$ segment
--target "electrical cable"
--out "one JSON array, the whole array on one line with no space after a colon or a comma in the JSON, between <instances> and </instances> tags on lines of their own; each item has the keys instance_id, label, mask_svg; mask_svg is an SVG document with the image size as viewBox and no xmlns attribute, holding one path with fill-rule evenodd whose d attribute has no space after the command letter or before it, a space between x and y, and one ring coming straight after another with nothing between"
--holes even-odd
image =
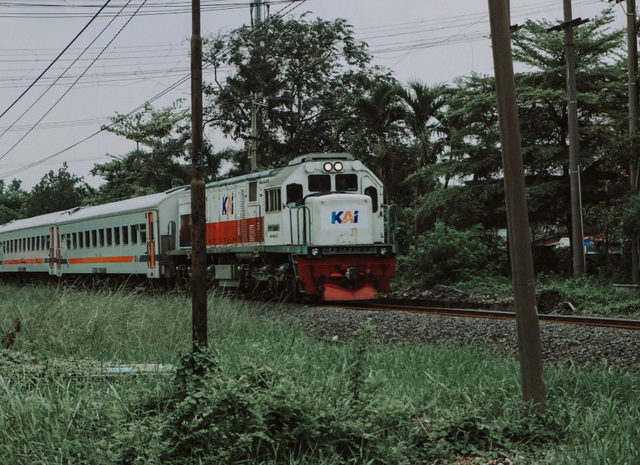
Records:
<instances>
[{"instance_id":1,"label":"electrical cable","mask_svg":"<svg viewBox=\"0 0 640 465\"><path fill-rule=\"evenodd\" d=\"M33 82L6 110L0 115L0 119L30 90L58 60L71 46L108 5L111 0L107 0L106 2L100 9L83 28L49 65Z\"/></svg>"},{"instance_id":2,"label":"electrical cable","mask_svg":"<svg viewBox=\"0 0 640 465\"><path fill-rule=\"evenodd\" d=\"M115 124L114 122L109 125L102 128L94 133L64 149L54 154L20 168L0 174L0 179L15 175L32 168L57 156L75 147L96 136ZM288 2L288 5L284 7L274 15L263 22L255 29L251 31L242 38L242 40L247 40L253 35L257 34L262 28L266 27L273 18L281 17L293 11L309 0L299 0L294 2ZM126 116L133 115L142 109L147 105L152 103L178 87L188 81L191 76L189 74L174 83L150 99L146 101L129 112ZM287 11L284 11L294 3L296 4ZM211 65L207 64L203 69L207 68ZM228 47L220 52L221 53L227 50ZM7 154L5 153L0 160Z\"/></svg>"},{"instance_id":3,"label":"electrical cable","mask_svg":"<svg viewBox=\"0 0 640 465\"><path fill-rule=\"evenodd\" d=\"M68 93L72 90L75 85L84 75L106 50L136 15L139 10L143 7L147 0L144 0L110 41L100 52L75 81L64 93L26 133L7 151L0 157L0 161L7 155L30 134L33 129L47 116ZM112 23L117 17L116 15L109 23L82 53L89 49L98 38ZM14 124L39 101L46 92L45 92L14 122ZM128 0L126 4L121 8L120 13L126 9L132 0ZM13 125L10 125L0 136L0 137L6 133ZM47 90L47 92L53 87L53 83ZM68 70L75 62L66 69Z\"/></svg>"}]
</instances>

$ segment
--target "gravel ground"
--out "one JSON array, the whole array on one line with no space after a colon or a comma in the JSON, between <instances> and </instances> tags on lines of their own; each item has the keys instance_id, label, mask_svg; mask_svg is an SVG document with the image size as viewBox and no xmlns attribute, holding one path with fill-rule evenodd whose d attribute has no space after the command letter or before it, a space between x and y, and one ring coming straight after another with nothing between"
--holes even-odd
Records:
<instances>
[{"instance_id":1,"label":"gravel ground","mask_svg":"<svg viewBox=\"0 0 640 465\"><path fill-rule=\"evenodd\" d=\"M372 340L378 343L415 343L435 345L452 344L473 344L485 347L502 355L513 356L517 354L516 330L514 321L496 320L389 312L356 310L322 307L307 307L299 305L288 304L275 309L266 310L265 315L287 323L300 329L305 333L323 340L343 341L353 338L353 333L369 320L373 327ZM609 367L640 367L640 331L592 327L540 322L540 327L544 360L553 363L562 363L570 361L581 364L606 362Z\"/></svg>"}]
</instances>

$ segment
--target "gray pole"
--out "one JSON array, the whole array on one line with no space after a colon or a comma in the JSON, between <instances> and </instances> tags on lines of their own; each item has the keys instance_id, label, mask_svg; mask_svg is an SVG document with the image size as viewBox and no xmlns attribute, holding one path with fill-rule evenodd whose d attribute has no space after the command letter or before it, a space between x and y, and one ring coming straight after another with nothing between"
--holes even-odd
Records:
<instances>
[{"instance_id":1,"label":"gray pole","mask_svg":"<svg viewBox=\"0 0 640 465\"><path fill-rule=\"evenodd\" d=\"M191 213L192 225L191 251L192 259L191 269L192 277L191 281L192 293L192 332L193 350L198 351L206 347L208 343L207 334L207 295L206 264L206 223L204 169L203 138L202 64L202 41L200 29L200 0L192 0L191 74L192 151Z\"/></svg>"},{"instance_id":2,"label":"gray pole","mask_svg":"<svg viewBox=\"0 0 640 465\"><path fill-rule=\"evenodd\" d=\"M628 87L629 109L629 136L631 141L630 158L630 181L632 193L637 191L638 145L636 139L638 120L638 108L639 104L637 80L638 61L637 42L635 20L636 0L627 0L627 28L628 50ZM640 284L638 237L631 237L632 249L632 280L633 284Z\"/></svg>"},{"instance_id":3,"label":"gray pole","mask_svg":"<svg viewBox=\"0 0 640 465\"><path fill-rule=\"evenodd\" d=\"M251 170L253 173L256 169L257 163L257 111L258 105L254 95L252 102L252 107L251 111L252 116L251 127Z\"/></svg>"},{"instance_id":4,"label":"gray pole","mask_svg":"<svg viewBox=\"0 0 640 465\"><path fill-rule=\"evenodd\" d=\"M577 95L575 75L575 59L573 33L573 24L568 24L564 27L565 37L565 50L567 79L568 117L569 145L569 167L571 202L572 232L572 249L574 278L581 278L584 274L585 269L584 256L584 238L582 222L581 199L579 173L579 161L580 157L578 128L577 105ZM564 18L565 24L573 20L572 15L571 0L564 0Z\"/></svg>"},{"instance_id":5,"label":"gray pole","mask_svg":"<svg viewBox=\"0 0 640 465\"><path fill-rule=\"evenodd\" d=\"M521 149L509 27L509 15L506 0L488 0L499 119L501 148L502 154L509 240L515 302L516 325L523 397L526 402L532 402L536 410L540 412L546 411L546 395L543 371L542 354L536 303L535 286L524 178L524 172Z\"/></svg>"}]
</instances>

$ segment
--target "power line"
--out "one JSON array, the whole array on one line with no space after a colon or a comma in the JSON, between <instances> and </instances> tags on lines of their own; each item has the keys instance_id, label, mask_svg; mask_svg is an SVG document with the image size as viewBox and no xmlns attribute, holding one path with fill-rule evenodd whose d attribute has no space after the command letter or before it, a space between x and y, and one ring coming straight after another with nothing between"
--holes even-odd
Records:
<instances>
[{"instance_id":1,"label":"power line","mask_svg":"<svg viewBox=\"0 0 640 465\"><path fill-rule=\"evenodd\" d=\"M110 41L101 51L95 59L89 64L85 70L69 88L65 92L25 134L7 151L0 157L0 161L8 154L30 134L33 129L48 115L67 94L71 91L74 86L84 75L118 36L136 15L139 10L143 7L147 0L144 0ZM114 17L111 22L104 28L92 43L87 46L87 50L110 25L115 19ZM19 119L28 111L32 108L39 99L38 99L21 115ZM132 0L128 0L126 4L122 7L121 12L130 4Z\"/></svg>"},{"instance_id":2,"label":"power line","mask_svg":"<svg viewBox=\"0 0 640 465\"><path fill-rule=\"evenodd\" d=\"M18 169L8 172L0 174L0 178L10 177L39 165L58 156L96 136L115 123L110 123L112 124L99 130L66 148L49 156ZM270 17L244 36L241 40L246 40L255 35L269 24L273 18L281 17L293 11L309 0L288 1L288 6L284 7L274 15ZM145 107L172 91L186 82L190 79L190 74L180 79L153 97L129 112L127 116L133 115ZM221 53L228 49L228 47L220 52ZM206 69L211 65L207 64ZM5 153L0 160L7 154ZM284 12L288 8L290 9Z\"/></svg>"},{"instance_id":3,"label":"power line","mask_svg":"<svg viewBox=\"0 0 640 465\"><path fill-rule=\"evenodd\" d=\"M111 0L107 0L107 1L100 9L83 28L63 50L49 65L33 82L7 109L0 115L0 119L30 90L58 60L71 46L108 5Z\"/></svg>"}]
</instances>

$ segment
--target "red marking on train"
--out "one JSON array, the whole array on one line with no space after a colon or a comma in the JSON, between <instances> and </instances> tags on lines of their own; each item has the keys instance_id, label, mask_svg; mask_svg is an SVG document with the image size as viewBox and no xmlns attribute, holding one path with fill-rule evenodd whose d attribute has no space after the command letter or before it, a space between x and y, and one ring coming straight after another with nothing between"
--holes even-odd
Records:
<instances>
[{"instance_id":1,"label":"red marking on train","mask_svg":"<svg viewBox=\"0 0 640 465\"><path fill-rule=\"evenodd\" d=\"M264 218L253 217L242 220L235 220L212 223L207 223L206 228L207 246L217 245L235 244L248 243L256 243L261 241L264 237ZM190 243L190 236L188 241Z\"/></svg>"},{"instance_id":2,"label":"red marking on train","mask_svg":"<svg viewBox=\"0 0 640 465\"><path fill-rule=\"evenodd\" d=\"M20 259L18 260L5 260L4 264L9 265L13 265L32 264L42 264L44 263L44 259Z\"/></svg>"},{"instance_id":3,"label":"red marking on train","mask_svg":"<svg viewBox=\"0 0 640 465\"><path fill-rule=\"evenodd\" d=\"M97 257L75 258L69 258L68 261L71 264L89 264L112 263L129 263L134 262L134 256L113 256L111 257Z\"/></svg>"}]
</instances>

